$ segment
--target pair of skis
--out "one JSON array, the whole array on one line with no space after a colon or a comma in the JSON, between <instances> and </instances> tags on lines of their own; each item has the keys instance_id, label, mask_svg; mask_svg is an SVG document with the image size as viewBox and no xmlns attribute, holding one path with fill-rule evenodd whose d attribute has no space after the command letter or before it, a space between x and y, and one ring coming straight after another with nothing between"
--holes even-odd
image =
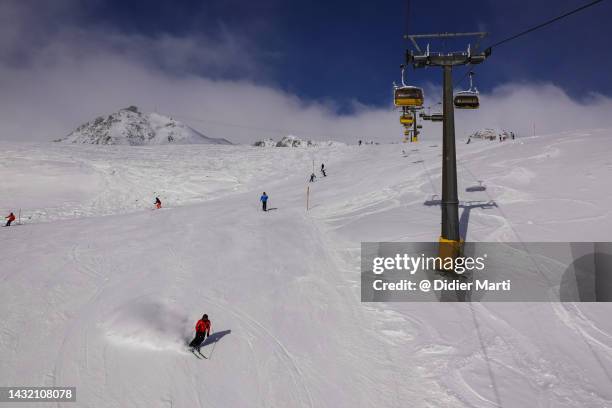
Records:
<instances>
[{"instance_id":1,"label":"pair of skis","mask_svg":"<svg viewBox=\"0 0 612 408\"><path fill-rule=\"evenodd\" d=\"M194 356L195 356L199 359L208 359L207 357L203 355L200 351L193 348L190 348L190 350Z\"/></svg>"}]
</instances>

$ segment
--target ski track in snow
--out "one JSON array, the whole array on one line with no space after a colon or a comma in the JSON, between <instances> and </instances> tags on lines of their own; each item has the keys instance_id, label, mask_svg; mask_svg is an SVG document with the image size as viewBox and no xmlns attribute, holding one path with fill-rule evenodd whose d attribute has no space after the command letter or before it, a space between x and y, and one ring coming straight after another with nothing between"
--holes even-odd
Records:
<instances>
[{"instance_id":1,"label":"ski track in snow","mask_svg":"<svg viewBox=\"0 0 612 408\"><path fill-rule=\"evenodd\" d=\"M286 365L291 376L297 394L301 396L302 401L301 406L314 406L310 392L306 383L300 381L303 376L299 367L295 360L282 342L267 329L266 327L259 323L252 317L226 302L221 302L208 296L200 295L202 298L207 300L208 304L216 306L220 309L227 311L234 315L238 320L250 329L245 335L256 337L255 333L262 332L273 341L273 343L277 346L274 351L275 355ZM170 247L171 258L179 259L174 251ZM257 355L255 350L249 341L249 345L253 353L253 358ZM179 269L184 270L185 268L179 260ZM260 366L257 362L255 366ZM258 376L262 375L258 371ZM217 342L212 345L216 346Z\"/></svg>"},{"instance_id":2,"label":"ski track in snow","mask_svg":"<svg viewBox=\"0 0 612 408\"><path fill-rule=\"evenodd\" d=\"M381 406L466 407L532 406L587 407L612 406L612 327L607 323L606 304L448 304L360 303L359 248L360 241L436 240L440 206L424 204L440 198L440 146L424 141L416 147L406 145L288 149L225 147L98 148L79 146L8 145L0 155L2 179L19 178L8 189L13 202L0 204L0 211L23 207L25 225L0 231L1 243L11 253L0 276L0 352L7 357L0 364L0 375L13 383L40 385L45 377L54 385L77 385L82 406L243 406L247 401L254 406ZM469 215L467 239L495 241L604 240L611 226L608 194L602 183L610 177L612 145L607 130L523 138L515 142L458 144L458 179L462 211ZM212 312L213 327L232 332L210 345L209 360L196 360L181 345L202 307ZM311 211L304 217L304 192L313 159L326 164L329 176L311 184ZM47 338L44 353L32 344L33 332L21 330L25 322L34 323ZM264 215L257 200L263 189L271 195L270 206L280 208ZM55 177L69 177L54 190L41 188ZM150 211L155 194L163 198L164 210ZM46 168L41 180L23 168ZM566 161L570 153L588 158L588 163ZM45 264L47 270L38 276L35 266ZM465 191L482 183L484 191ZM477 205L494 202L496 206L482 208Z\"/></svg>"}]
</instances>

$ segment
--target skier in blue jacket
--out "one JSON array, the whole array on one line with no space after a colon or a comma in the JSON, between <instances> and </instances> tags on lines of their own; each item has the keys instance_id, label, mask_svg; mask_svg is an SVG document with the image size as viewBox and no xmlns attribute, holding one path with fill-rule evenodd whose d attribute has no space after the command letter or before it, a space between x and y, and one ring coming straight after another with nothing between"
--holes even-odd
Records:
<instances>
[{"instance_id":1,"label":"skier in blue jacket","mask_svg":"<svg viewBox=\"0 0 612 408\"><path fill-rule=\"evenodd\" d=\"M261 203L262 201L262 207L263 211L267 211L267 205L268 195L264 191L262 195L260 198Z\"/></svg>"}]
</instances>

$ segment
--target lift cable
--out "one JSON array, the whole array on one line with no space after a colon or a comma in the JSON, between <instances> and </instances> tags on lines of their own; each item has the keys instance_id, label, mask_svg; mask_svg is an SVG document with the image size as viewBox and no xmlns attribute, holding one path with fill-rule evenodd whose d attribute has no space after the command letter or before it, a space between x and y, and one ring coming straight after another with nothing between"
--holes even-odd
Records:
<instances>
[{"instance_id":1,"label":"lift cable","mask_svg":"<svg viewBox=\"0 0 612 408\"><path fill-rule=\"evenodd\" d=\"M594 0L594 1L579 7L571 11L565 13L561 15L521 32L499 41L493 44L486 48L487 51L494 47L497 47L505 43L509 42L522 36L532 32L549 25L555 22L581 11L591 7L597 4L602 2L604 0Z\"/></svg>"},{"instance_id":2,"label":"lift cable","mask_svg":"<svg viewBox=\"0 0 612 408\"><path fill-rule=\"evenodd\" d=\"M572 15L604 1L605 0L595 0L563 14L539 24L535 26L492 44L485 48L485 50L490 52L492 48L497 47L527 34L533 32L549 25ZM461 85L468 77L470 72L473 72L475 67L473 64L467 64L465 72L461 79L455 83L455 87Z\"/></svg>"}]
</instances>

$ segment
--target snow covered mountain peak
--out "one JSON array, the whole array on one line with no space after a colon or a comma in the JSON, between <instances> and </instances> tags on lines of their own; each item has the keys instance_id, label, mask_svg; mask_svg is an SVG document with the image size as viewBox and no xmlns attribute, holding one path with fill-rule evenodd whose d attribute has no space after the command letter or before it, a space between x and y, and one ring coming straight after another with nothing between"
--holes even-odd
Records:
<instances>
[{"instance_id":1,"label":"snow covered mountain peak","mask_svg":"<svg viewBox=\"0 0 612 408\"><path fill-rule=\"evenodd\" d=\"M227 140L219 138L210 138L198 132L186 125L170 117L156 113L143 113L135 106L129 106L107 116L100 116L92 121L82 124L64 138L57 140L60 142L80 144L125 145L153 145L176 144L233 144Z\"/></svg>"}]
</instances>

